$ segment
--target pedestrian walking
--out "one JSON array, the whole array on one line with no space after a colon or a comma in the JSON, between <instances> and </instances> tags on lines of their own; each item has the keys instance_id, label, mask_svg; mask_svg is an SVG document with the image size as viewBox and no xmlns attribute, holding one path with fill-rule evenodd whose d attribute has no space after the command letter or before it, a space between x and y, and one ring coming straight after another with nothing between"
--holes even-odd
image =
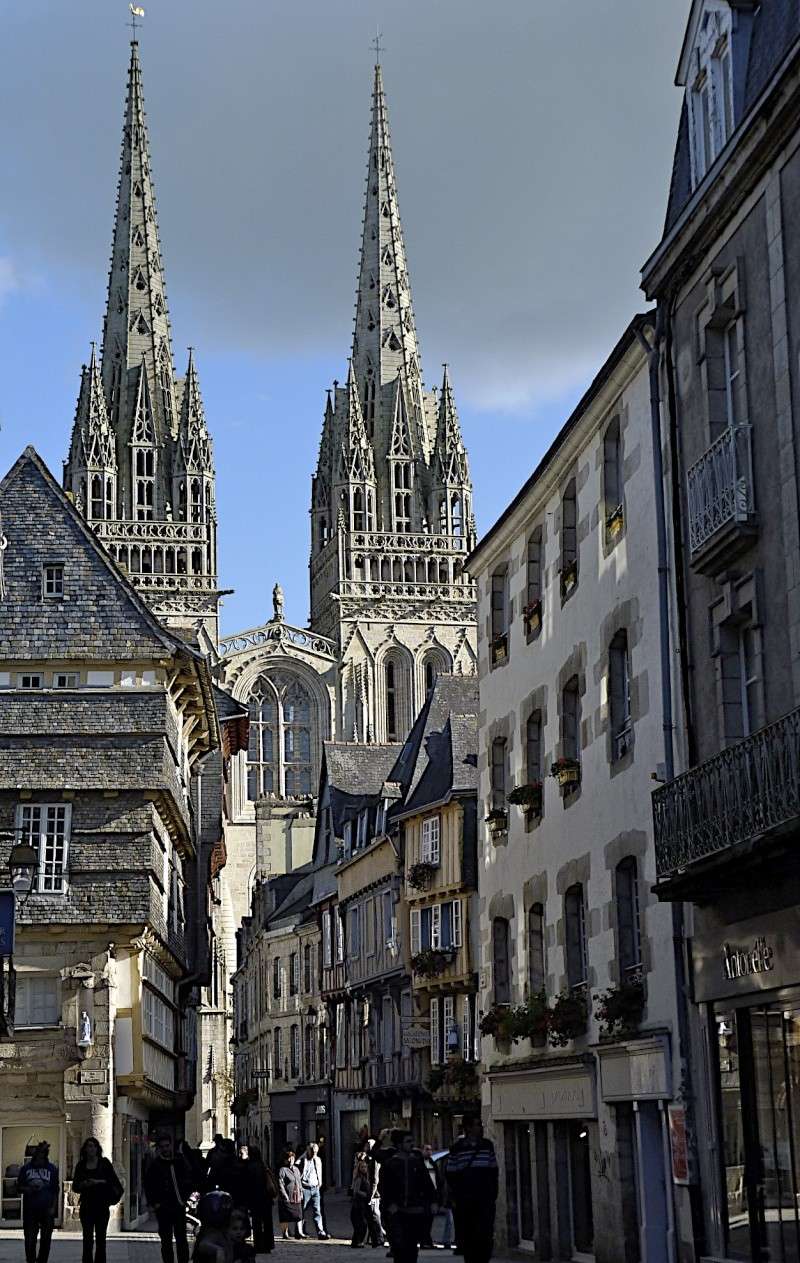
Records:
<instances>
[{"instance_id":1,"label":"pedestrian walking","mask_svg":"<svg viewBox=\"0 0 800 1263\"><path fill-rule=\"evenodd\" d=\"M218 1171L226 1160L224 1144L224 1137L218 1133L213 1136L212 1146L208 1152L206 1160L206 1173L205 1186L206 1192L218 1187L216 1176Z\"/></svg>"},{"instance_id":2,"label":"pedestrian walking","mask_svg":"<svg viewBox=\"0 0 800 1263\"><path fill-rule=\"evenodd\" d=\"M394 1132L391 1139L397 1151L381 1163L379 1182L382 1212L387 1228L394 1263L417 1263L419 1242L431 1212L435 1213L433 1188L420 1151L414 1148L411 1132Z\"/></svg>"},{"instance_id":3,"label":"pedestrian walking","mask_svg":"<svg viewBox=\"0 0 800 1263\"><path fill-rule=\"evenodd\" d=\"M433 1149L429 1143L422 1146L422 1159L432 1187L432 1203L440 1208L444 1199L443 1180L439 1169L433 1159ZM434 1214L430 1212L423 1227L420 1245L422 1249L433 1249L432 1230Z\"/></svg>"},{"instance_id":4,"label":"pedestrian walking","mask_svg":"<svg viewBox=\"0 0 800 1263\"><path fill-rule=\"evenodd\" d=\"M303 1212L298 1235L303 1236L306 1211L310 1208L319 1239L328 1239L329 1234L325 1231L321 1209L322 1165L318 1153L318 1145L311 1141L296 1164L300 1173L303 1203Z\"/></svg>"},{"instance_id":5,"label":"pedestrian walking","mask_svg":"<svg viewBox=\"0 0 800 1263\"><path fill-rule=\"evenodd\" d=\"M38 1242L38 1263L47 1263L59 1197L59 1179L58 1168L49 1161L49 1143L40 1140L35 1146L28 1162L23 1165L18 1177L18 1189L22 1197L23 1230L25 1245L26 1263L37 1263L37 1238Z\"/></svg>"},{"instance_id":6,"label":"pedestrian walking","mask_svg":"<svg viewBox=\"0 0 800 1263\"><path fill-rule=\"evenodd\" d=\"M73 1175L72 1190L80 1196L79 1215L83 1236L82 1263L106 1263L106 1238L111 1206L120 1201L123 1194L123 1187L110 1161L103 1156L101 1145L95 1137L89 1137L83 1143Z\"/></svg>"},{"instance_id":7,"label":"pedestrian walking","mask_svg":"<svg viewBox=\"0 0 800 1263\"><path fill-rule=\"evenodd\" d=\"M363 1246L368 1236L373 1249L382 1244L382 1235L379 1222L374 1212L373 1201L375 1192L374 1178L370 1170L366 1149L356 1156L355 1167L350 1189L351 1203L351 1221L354 1228L350 1247L355 1248Z\"/></svg>"},{"instance_id":8,"label":"pedestrian walking","mask_svg":"<svg viewBox=\"0 0 800 1263\"><path fill-rule=\"evenodd\" d=\"M272 1251L275 1245L273 1216L273 1207L279 1191L276 1178L272 1170L266 1165L258 1148L252 1145L249 1150L249 1157L247 1171L247 1205L252 1222L254 1246L257 1253L267 1253Z\"/></svg>"},{"instance_id":9,"label":"pedestrian walking","mask_svg":"<svg viewBox=\"0 0 800 1263\"><path fill-rule=\"evenodd\" d=\"M163 1132L157 1139L157 1155L148 1168L144 1178L145 1191L149 1205L156 1215L163 1263L173 1263L176 1255L178 1263L188 1263L189 1253L186 1231L186 1201L192 1191L192 1181L191 1172L184 1158L174 1155L172 1137Z\"/></svg>"},{"instance_id":10,"label":"pedestrian walking","mask_svg":"<svg viewBox=\"0 0 800 1263\"><path fill-rule=\"evenodd\" d=\"M300 1173L295 1164L295 1153L291 1150L286 1150L283 1155L278 1175L279 1192L278 1199L278 1217L283 1239L290 1240L289 1228L290 1224L295 1225L294 1237L303 1235L298 1230L303 1214L303 1199Z\"/></svg>"},{"instance_id":11,"label":"pedestrian walking","mask_svg":"<svg viewBox=\"0 0 800 1263\"><path fill-rule=\"evenodd\" d=\"M464 1255L465 1263L489 1263L493 1252L496 1204L498 1193L498 1168L493 1143L484 1137L481 1119L476 1115L464 1115L464 1136L454 1143L447 1162L447 1177L454 1205L457 1240L457 1246Z\"/></svg>"}]
</instances>

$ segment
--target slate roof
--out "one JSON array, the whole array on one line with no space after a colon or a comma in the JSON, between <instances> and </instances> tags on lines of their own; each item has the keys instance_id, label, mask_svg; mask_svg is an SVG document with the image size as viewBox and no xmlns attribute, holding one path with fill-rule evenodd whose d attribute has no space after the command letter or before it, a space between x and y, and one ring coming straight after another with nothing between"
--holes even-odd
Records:
<instances>
[{"instance_id":1,"label":"slate roof","mask_svg":"<svg viewBox=\"0 0 800 1263\"><path fill-rule=\"evenodd\" d=\"M27 447L0 483L0 512L6 543L2 556L5 593L0 600L0 659L23 661L63 661L72 659L101 662L163 659L176 656L192 665L210 726L209 741L213 746L218 738L208 667L202 655L159 621L83 520L32 446ZM64 566L64 597L45 598L42 593L43 566L56 563Z\"/></svg>"},{"instance_id":2,"label":"slate roof","mask_svg":"<svg viewBox=\"0 0 800 1263\"><path fill-rule=\"evenodd\" d=\"M304 918L304 914L308 911L314 890L315 874L309 863L293 870L293 874L298 875L299 879L267 918L266 929L271 930L297 923Z\"/></svg>"},{"instance_id":3,"label":"slate roof","mask_svg":"<svg viewBox=\"0 0 800 1263\"><path fill-rule=\"evenodd\" d=\"M404 779L404 797L390 813L392 818L399 819L442 801L453 794L477 793L478 783L477 759L479 694L477 677L442 674L438 678L408 739L391 779Z\"/></svg>"},{"instance_id":4,"label":"slate roof","mask_svg":"<svg viewBox=\"0 0 800 1263\"><path fill-rule=\"evenodd\" d=\"M766 86L800 36L800 6L796 0L763 0L754 13L748 53L741 118L746 118ZM664 235L668 235L692 196L690 169L690 146L688 104L685 96L680 118L669 193Z\"/></svg>"},{"instance_id":5,"label":"slate roof","mask_svg":"<svg viewBox=\"0 0 800 1263\"><path fill-rule=\"evenodd\" d=\"M329 785L341 793L358 797L378 795L384 782L388 777L393 765L402 748L401 742L382 745L367 745L358 743L324 742L324 751Z\"/></svg>"}]
</instances>

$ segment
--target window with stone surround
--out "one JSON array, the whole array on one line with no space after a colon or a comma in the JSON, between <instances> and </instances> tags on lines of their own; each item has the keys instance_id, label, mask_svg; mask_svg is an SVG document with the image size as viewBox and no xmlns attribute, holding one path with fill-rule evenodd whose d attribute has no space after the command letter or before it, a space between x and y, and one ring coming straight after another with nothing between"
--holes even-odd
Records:
<instances>
[{"instance_id":1,"label":"window with stone surround","mask_svg":"<svg viewBox=\"0 0 800 1263\"><path fill-rule=\"evenodd\" d=\"M626 856L616 866L616 889L615 894L620 982L628 982L637 980L641 973L642 962L639 888L637 860L635 856Z\"/></svg>"},{"instance_id":2,"label":"window with stone surround","mask_svg":"<svg viewBox=\"0 0 800 1263\"><path fill-rule=\"evenodd\" d=\"M568 985L571 991L585 991L588 983L588 959L584 892L582 883L576 883L566 890L564 898L566 970Z\"/></svg>"},{"instance_id":3,"label":"window with stone surround","mask_svg":"<svg viewBox=\"0 0 800 1263\"><path fill-rule=\"evenodd\" d=\"M603 511L607 537L612 539L618 522L622 526L623 496L622 463L622 447L619 415L615 415L608 424L603 436Z\"/></svg>"},{"instance_id":4,"label":"window with stone surround","mask_svg":"<svg viewBox=\"0 0 800 1263\"><path fill-rule=\"evenodd\" d=\"M510 924L507 918L495 917L492 922L492 946L493 996L495 1004L510 1004L511 998Z\"/></svg>"},{"instance_id":5,"label":"window with stone surround","mask_svg":"<svg viewBox=\"0 0 800 1263\"><path fill-rule=\"evenodd\" d=\"M577 584L578 576L577 515L577 498L576 481L574 477L568 481L562 496L561 513L561 541L560 572L562 601L567 599Z\"/></svg>"},{"instance_id":6,"label":"window with stone surround","mask_svg":"<svg viewBox=\"0 0 800 1263\"><path fill-rule=\"evenodd\" d=\"M707 5L699 25L692 54L688 88L692 186L697 187L731 136L735 124L731 50L732 30L730 4L712 0Z\"/></svg>"},{"instance_id":7,"label":"window with stone surround","mask_svg":"<svg viewBox=\"0 0 800 1263\"><path fill-rule=\"evenodd\" d=\"M15 1000L15 1028L59 1026L61 1019L60 983L58 977L45 975L35 972L21 971L17 973Z\"/></svg>"},{"instance_id":8,"label":"window with stone surround","mask_svg":"<svg viewBox=\"0 0 800 1263\"><path fill-rule=\"evenodd\" d=\"M545 969L544 910L542 903L533 902L528 911L528 979L529 995L534 995L544 990L546 978Z\"/></svg>"},{"instance_id":9,"label":"window with stone surround","mask_svg":"<svg viewBox=\"0 0 800 1263\"><path fill-rule=\"evenodd\" d=\"M580 758L580 703L579 680L576 674L570 678L565 685L562 692L562 711L561 722L562 754L564 758L578 762Z\"/></svg>"},{"instance_id":10,"label":"window with stone surround","mask_svg":"<svg viewBox=\"0 0 800 1263\"><path fill-rule=\"evenodd\" d=\"M490 766L491 794L490 810L506 810L507 780L507 743L505 737L497 737L491 743L491 762Z\"/></svg>"},{"instance_id":11,"label":"window with stone surround","mask_svg":"<svg viewBox=\"0 0 800 1263\"><path fill-rule=\"evenodd\" d=\"M627 630L619 629L612 639L609 647L608 698L611 733L611 755L613 761L624 756L631 748L632 738L632 725L629 652Z\"/></svg>"}]
</instances>

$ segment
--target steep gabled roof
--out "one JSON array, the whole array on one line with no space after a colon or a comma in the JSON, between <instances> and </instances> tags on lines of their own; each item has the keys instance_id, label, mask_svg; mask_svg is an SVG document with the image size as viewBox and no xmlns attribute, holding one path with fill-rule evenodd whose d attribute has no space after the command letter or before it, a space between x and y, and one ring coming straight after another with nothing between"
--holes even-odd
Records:
<instances>
[{"instance_id":1,"label":"steep gabled roof","mask_svg":"<svg viewBox=\"0 0 800 1263\"><path fill-rule=\"evenodd\" d=\"M166 628L151 611L73 506L33 447L27 447L0 483L0 508L6 545L2 551L3 583L0 588L0 657L31 661L77 659L92 661L122 661L179 658L192 667L209 719L208 745L216 745L218 735L210 675L205 660L192 646ZM43 567L51 563L64 566L64 596L46 603L42 593Z\"/></svg>"},{"instance_id":2,"label":"steep gabled roof","mask_svg":"<svg viewBox=\"0 0 800 1263\"><path fill-rule=\"evenodd\" d=\"M403 753L390 778L401 781L404 790L402 800L391 810L390 817L396 820L444 800L453 794L477 792L478 783L477 760L477 718L479 706L478 682L476 677L443 674L438 676L417 723L407 741Z\"/></svg>"}]
</instances>

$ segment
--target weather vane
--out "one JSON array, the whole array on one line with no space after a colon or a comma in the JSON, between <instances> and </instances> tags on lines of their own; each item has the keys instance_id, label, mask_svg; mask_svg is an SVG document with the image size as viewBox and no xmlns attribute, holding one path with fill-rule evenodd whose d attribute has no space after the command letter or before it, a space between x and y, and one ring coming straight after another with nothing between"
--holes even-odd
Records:
<instances>
[{"instance_id":1,"label":"weather vane","mask_svg":"<svg viewBox=\"0 0 800 1263\"><path fill-rule=\"evenodd\" d=\"M129 3L129 8L131 15L131 20L129 24L133 33L133 41L136 41L137 25L137 18L143 18L145 15L145 8Z\"/></svg>"},{"instance_id":2,"label":"weather vane","mask_svg":"<svg viewBox=\"0 0 800 1263\"><path fill-rule=\"evenodd\" d=\"M371 46L375 49L376 64L380 63L381 52L383 48L381 41L381 33L379 28L377 28L375 37Z\"/></svg>"}]
</instances>

